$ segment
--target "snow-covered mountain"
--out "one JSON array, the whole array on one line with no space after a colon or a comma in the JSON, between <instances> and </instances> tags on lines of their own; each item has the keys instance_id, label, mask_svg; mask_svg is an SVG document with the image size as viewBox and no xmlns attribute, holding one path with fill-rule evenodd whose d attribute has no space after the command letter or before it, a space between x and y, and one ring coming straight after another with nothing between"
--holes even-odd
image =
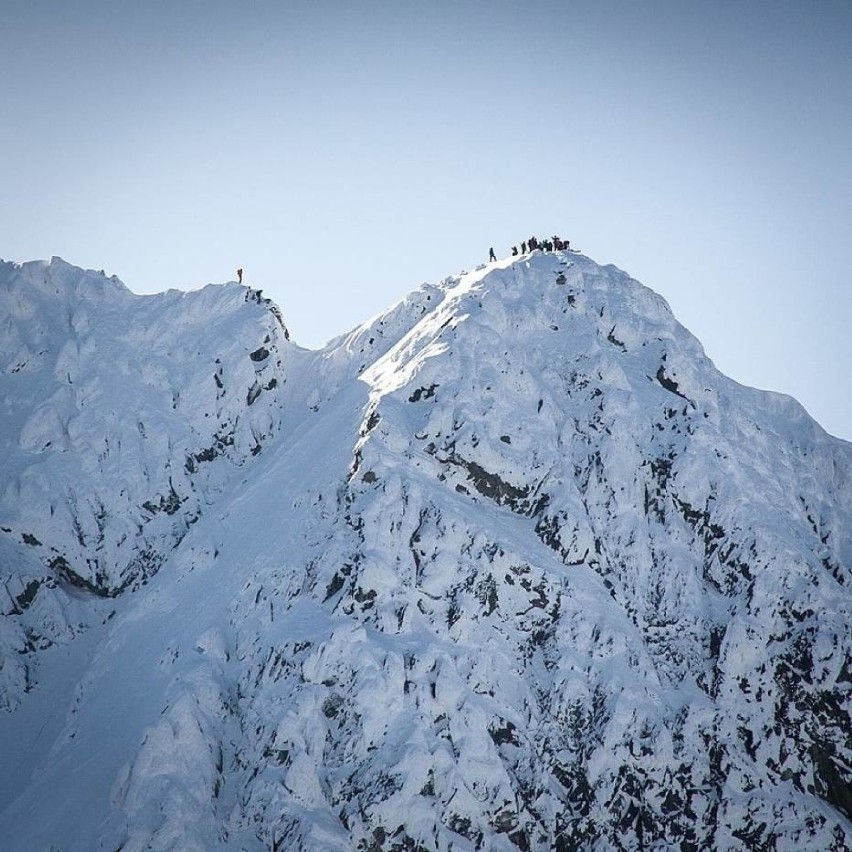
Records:
<instances>
[{"instance_id":1,"label":"snow-covered mountain","mask_svg":"<svg viewBox=\"0 0 852 852\"><path fill-rule=\"evenodd\" d=\"M420 289L378 318L313 352L291 342L279 312L260 292L234 284L141 297L118 282L62 263L0 264L0 453L0 568L5 591L0 624L0 846L12 850L245 850L846 849L852 847L852 445L829 436L791 398L744 387L721 375L661 298L620 271L573 253L532 252Z\"/></svg>"}]
</instances>

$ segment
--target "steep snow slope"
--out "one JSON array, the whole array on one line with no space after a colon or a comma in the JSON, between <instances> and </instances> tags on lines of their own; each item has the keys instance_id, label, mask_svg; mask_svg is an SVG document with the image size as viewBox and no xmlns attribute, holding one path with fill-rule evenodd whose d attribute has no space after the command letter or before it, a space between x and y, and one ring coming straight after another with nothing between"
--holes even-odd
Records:
<instances>
[{"instance_id":1,"label":"steep snow slope","mask_svg":"<svg viewBox=\"0 0 852 852\"><path fill-rule=\"evenodd\" d=\"M221 335L190 338L187 317L161 329L165 311L146 301L157 320L123 352L127 361L154 337L177 358L162 368L172 382L149 405L172 436L164 452L132 426L145 390L94 400L90 424L120 421L159 478L131 469L122 517L181 469L174 491L192 505L181 526L158 538L158 573L126 570L152 537L104 552L105 584L94 574L68 589L60 566L42 567L54 548L71 564L76 530L50 526L46 509L15 515L12 487L3 503L12 621L41 625L45 600L89 625L72 643L39 651L44 677L0 723L5 753L32 754L6 786L0 829L12 849L381 849L720 848L841 849L852 845L850 770L852 447L825 434L792 399L739 386L719 374L660 298L619 271L573 254L534 254L419 290L386 314L313 354L288 344L277 320L242 287L155 297L177 303L206 298L224 314ZM82 444L69 445L76 481L60 466L34 471L43 439L62 443L65 397L54 398L58 358L50 355L48 390L30 394L46 424L58 408L55 432L37 434L28 411L2 432L15 460L3 484L37 481L61 513L97 494L122 495L104 466L84 468ZM260 455L246 436L191 470L224 418L196 390L193 405L170 407L208 381L215 356L241 377L228 423L252 423L251 386L267 387ZM114 330L75 376L101 376L123 357ZM112 284L88 309L104 330L104 302L140 300ZM272 344L277 371L257 379L251 353ZM7 324L4 341L23 335L18 321ZM30 362L4 343L4 359ZM79 675L59 679L57 659ZM92 534L78 552L91 559ZM83 274L61 266L66 282ZM46 322L34 308L25 322Z\"/></svg>"}]
</instances>

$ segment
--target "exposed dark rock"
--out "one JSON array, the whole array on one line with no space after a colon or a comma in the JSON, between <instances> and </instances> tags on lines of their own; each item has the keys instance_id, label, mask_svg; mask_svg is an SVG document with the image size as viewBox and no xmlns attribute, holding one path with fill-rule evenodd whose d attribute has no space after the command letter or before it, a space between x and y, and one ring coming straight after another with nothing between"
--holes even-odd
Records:
<instances>
[{"instance_id":1,"label":"exposed dark rock","mask_svg":"<svg viewBox=\"0 0 852 852\"><path fill-rule=\"evenodd\" d=\"M146 501L141 505L145 510L152 514L156 514L160 512L164 512L169 515L175 514L180 508L182 501L170 480L170 489L168 495L159 495L158 502L150 501ZM208 459L198 459L202 461Z\"/></svg>"},{"instance_id":2,"label":"exposed dark rock","mask_svg":"<svg viewBox=\"0 0 852 852\"><path fill-rule=\"evenodd\" d=\"M496 725L489 728L489 734L496 745L509 744L516 746L520 744L515 732L517 727L510 721L506 721L501 725Z\"/></svg>"},{"instance_id":3,"label":"exposed dark rock","mask_svg":"<svg viewBox=\"0 0 852 852\"><path fill-rule=\"evenodd\" d=\"M430 398L435 395L435 390L440 386L434 383L426 387L421 387L416 389L409 397L409 402L416 402Z\"/></svg>"},{"instance_id":4,"label":"exposed dark rock","mask_svg":"<svg viewBox=\"0 0 852 852\"><path fill-rule=\"evenodd\" d=\"M377 426L380 421L380 416L377 411L373 408L369 413L360 434L362 437L368 434Z\"/></svg>"},{"instance_id":5,"label":"exposed dark rock","mask_svg":"<svg viewBox=\"0 0 852 852\"><path fill-rule=\"evenodd\" d=\"M504 481L497 475L487 471L475 462L466 460L454 454L450 454L444 461L465 469L471 481L478 492L501 505L509 505L518 511L523 511L529 507L521 502L530 494L529 486L518 487Z\"/></svg>"},{"instance_id":6,"label":"exposed dark rock","mask_svg":"<svg viewBox=\"0 0 852 852\"><path fill-rule=\"evenodd\" d=\"M664 367L661 365L658 369L656 376L657 380L661 386L670 392L690 402L692 402L684 394L679 391L679 385L673 380L666 375Z\"/></svg>"},{"instance_id":7,"label":"exposed dark rock","mask_svg":"<svg viewBox=\"0 0 852 852\"><path fill-rule=\"evenodd\" d=\"M35 599L41 585L40 580L32 580L27 585L22 593L15 598L15 603L19 611L26 610Z\"/></svg>"},{"instance_id":8,"label":"exposed dark rock","mask_svg":"<svg viewBox=\"0 0 852 852\"><path fill-rule=\"evenodd\" d=\"M327 587L324 599L322 600L327 601L339 592L343 588L344 580L340 573L335 573Z\"/></svg>"},{"instance_id":9,"label":"exposed dark rock","mask_svg":"<svg viewBox=\"0 0 852 852\"><path fill-rule=\"evenodd\" d=\"M74 587L91 593L99 597L113 597L121 590L112 590L99 584L93 583L72 569L70 565L64 557L60 555L50 560L49 565L60 580Z\"/></svg>"},{"instance_id":10,"label":"exposed dark rock","mask_svg":"<svg viewBox=\"0 0 852 852\"><path fill-rule=\"evenodd\" d=\"M626 351L626 347L624 343L615 336L615 326L613 326L607 336L607 340L616 346Z\"/></svg>"}]
</instances>

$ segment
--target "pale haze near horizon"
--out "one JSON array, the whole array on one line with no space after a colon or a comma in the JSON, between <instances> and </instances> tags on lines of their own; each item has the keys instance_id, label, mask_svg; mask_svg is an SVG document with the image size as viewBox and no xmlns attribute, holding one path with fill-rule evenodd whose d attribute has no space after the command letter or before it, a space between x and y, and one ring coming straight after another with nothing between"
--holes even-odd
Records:
<instances>
[{"instance_id":1,"label":"pale haze near horizon","mask_svg":"<svg viewBox=\"0 0 852 852\"><path fill-rule=\"evenodd\" d=\"M0 10L0 100L6 125L0 141L0 256L17 262L59 255L71 263L117 275L136 293L191 288L235 278L235 269L279 304L295 342L314 348L384 309L424 281L434 282L485 261L492 245L499 257L529 235L561 234L599 263L614 263L665 297L721 370L741 383L791 394L832 434L852 439L851 278L847 256L852 208L852 3L508 3L32 2L6 1Z\"/></svg>"}]
</instances>

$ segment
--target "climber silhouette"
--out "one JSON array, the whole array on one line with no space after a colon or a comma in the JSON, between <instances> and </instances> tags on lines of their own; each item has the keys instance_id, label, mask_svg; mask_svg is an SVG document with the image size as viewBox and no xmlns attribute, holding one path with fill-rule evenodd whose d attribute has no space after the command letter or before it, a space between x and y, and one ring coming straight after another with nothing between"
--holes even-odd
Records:
<instances>
[{"instance_id":1,"label":"climber silhouette","mask_svg":"<svg viewBox=\"0 0 852 852\"><path fill-rule=\"evenodd\" d=\"M238 283L242 283L243 273L243 269L238 267L237 271Z\"/></svg>"}]
</instances>

